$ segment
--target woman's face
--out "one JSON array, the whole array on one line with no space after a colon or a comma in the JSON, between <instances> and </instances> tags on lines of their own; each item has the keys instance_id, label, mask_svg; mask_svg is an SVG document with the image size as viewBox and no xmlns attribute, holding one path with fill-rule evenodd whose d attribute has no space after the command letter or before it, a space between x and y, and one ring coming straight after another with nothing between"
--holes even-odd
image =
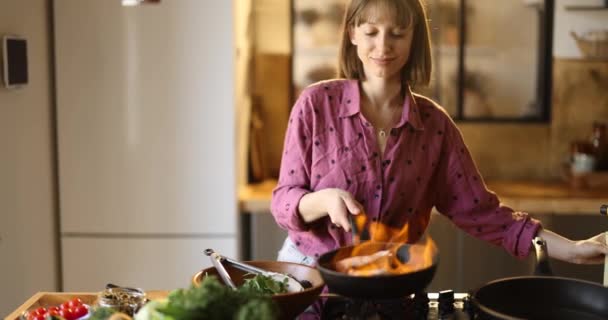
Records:
<instances>
[{"instance_id":1,"label":"woman's face","mask_svg":"<svg viewBox=\"0 0 608 320\"><path fill-rule=\"evenodd\" d=\"M413 27L405 28L400 26L389 19L381 15L371 21L365 22L355 27L350 30L350 36L352 44L356 46L357 54L362 63L366 78L374 77L389 80L399 80L401 70L407 62L409 57L413 35Z\"/></svg>"}]
</instances>

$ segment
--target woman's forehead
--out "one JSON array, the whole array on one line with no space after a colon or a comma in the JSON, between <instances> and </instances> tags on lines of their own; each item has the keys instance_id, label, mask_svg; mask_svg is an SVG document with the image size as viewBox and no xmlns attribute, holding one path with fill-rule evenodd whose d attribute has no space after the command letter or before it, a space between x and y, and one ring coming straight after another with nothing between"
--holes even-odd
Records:
<instances>
[{"instance_id":1,"label":"woman's forehead","mask_svg":"<svg viewBox=\"0 0 608 320\"><path fill-rule=\"evenodd\" d=\"M387 1L372 1L362 9L355 20L355 25L360 25L365 23L376 24L385 24L402 27L409 27L413 25L414 19L413 13L408 8L396 6L395 2Z\"/></svg>"}]
</instances>

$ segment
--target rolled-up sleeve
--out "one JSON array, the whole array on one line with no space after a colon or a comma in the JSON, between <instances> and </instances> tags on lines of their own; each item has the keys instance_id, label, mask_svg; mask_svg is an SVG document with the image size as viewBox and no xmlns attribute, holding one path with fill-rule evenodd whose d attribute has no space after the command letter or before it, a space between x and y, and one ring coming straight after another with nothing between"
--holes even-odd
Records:
<instances>
[{"instance_id":1,"label":"rolled-up sleeve","mask_svg":"<svg viewBox=\"0 0 608 320\"><path fill-rule=\"evenodd\" d=\"M438 211L449 218L456 225L472 236L504 248L512 255L519 258L526 258L531 250L531 241L541 227L540 222L530 217L528 213L516 211L500 203L496 194L488 190L463 140L461 133L451 119L447 119L445 125L441 151L441 156L435 176L435 206Z\"/></svg>"},{"instance_id":2,"label":"rolled-up sleeve","mask_svg":"<svg viewBox=\"0 0 608 320\"><path fill-rule=\"evenodd\" d=\"M309 230L309 226L302 220L298 210L299 200L310 191L311 145L312 145L311 128L312 115L310 113L310 99L306 94L302 94L292 109L286 133L280 169L278 184L273 191L271 203L271 211L278 225L282 228L289 231L305 231Z\"/></svg>"}]
</instances>

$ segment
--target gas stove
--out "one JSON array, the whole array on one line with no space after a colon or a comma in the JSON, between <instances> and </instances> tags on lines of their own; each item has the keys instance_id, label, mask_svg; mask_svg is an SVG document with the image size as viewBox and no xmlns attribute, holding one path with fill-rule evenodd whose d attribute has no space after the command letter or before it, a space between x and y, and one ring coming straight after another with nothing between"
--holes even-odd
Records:
<instances>
[{"instance_id":1,"label":"gas stove","mask_svg":"<svg viewBox=\"0 0 608 320\"><path fill-rule=\"evenodd\" d=\"M439 319L445 319L464 320L475 319L475 314L474 309L468 294L464 293L454 293L453 290L447 290L437 293L427 293L423 292L406 297L397 299L383 300L367 300L357 299L339 296L333 296L328 298L323 308L322 319L332 320L336 319L361 320L408 319L414 320Z\"/></svg>"}]
</instances>

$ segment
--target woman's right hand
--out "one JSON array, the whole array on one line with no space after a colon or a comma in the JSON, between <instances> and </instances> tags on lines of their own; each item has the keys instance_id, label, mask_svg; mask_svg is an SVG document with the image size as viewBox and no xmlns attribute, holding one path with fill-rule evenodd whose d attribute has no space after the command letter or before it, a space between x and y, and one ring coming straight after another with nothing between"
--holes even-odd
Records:
<instances>
[{"instance_id":1,"label":"woman's right hand","mask_svg":"<svg viewBox=\"0 0 608 320\"><path fill-rule=\"evenodd\" d=\"M350 231L350 222L349 215L353 214L356 215L363 211L363 206L358 202L354 198L350 193L344 190L336 188L329 188L306 194L301 198L298 209L304 221L308 223L328 215L332 223L337 226L343 228L346 232Z\"/></svg>"}]
</instances>

